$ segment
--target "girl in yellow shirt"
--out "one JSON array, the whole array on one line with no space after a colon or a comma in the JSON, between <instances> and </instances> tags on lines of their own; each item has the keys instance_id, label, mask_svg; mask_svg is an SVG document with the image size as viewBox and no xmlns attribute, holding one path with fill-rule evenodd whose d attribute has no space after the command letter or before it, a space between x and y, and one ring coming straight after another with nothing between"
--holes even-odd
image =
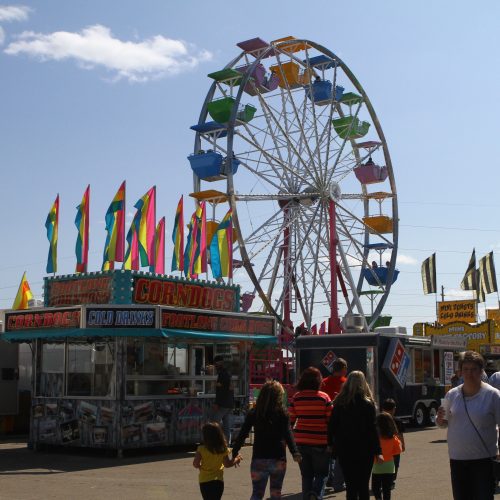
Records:
<instances>
[{"instance_id":1,"label":"girl in yellow shirt","mask_svg":"<svg viewBox=\"0 0 500 500\"><path fill-rule=\"evenodd\" d=\"M198 446L193 463L193 466L199 470L199 477L200 489L203 500L220 500L224 490L224 483L223 479L224 467L238 466L241 460L240 455L231 459L229 457L230 450L227 445L224 435L221 428L217 422L209 422L203 426L202 430L203 444Z\"/></svg>"}]
</instances>

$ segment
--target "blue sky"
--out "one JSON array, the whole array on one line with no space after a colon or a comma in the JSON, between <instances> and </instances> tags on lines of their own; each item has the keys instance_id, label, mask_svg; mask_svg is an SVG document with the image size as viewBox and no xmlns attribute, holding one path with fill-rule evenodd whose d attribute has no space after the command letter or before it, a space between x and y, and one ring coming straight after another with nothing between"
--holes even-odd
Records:
<instances>
[{"instance_id":1,"label":"blue sky","mask_svg":"<svg viewBox=\"0 0 500 500\"><path fill-rule=\"evenodd\" d=\"M194 136L188 127L196 122L210 82L205 75L222 67L238 54L237 42L258 36L269 41L289 34L318 42L340 56L363 85L380 119L392 155L399 201L400 233L398 268L402 271L383 312L394 315L393 323L410 327L416 321L434 320L435 297L421 294L420 263L433 252L437 253L438 286L444 285L447 299L460 298L459 285L473 247L479 257L493 250L498 261L500 245L498 186L498 155L496 151L500 105L496 96L499 82L500 6L496 1L484 1L475 9L466 1L414 2L386 1L330 2L314 9L299 1L269 2L255 0L250 8L240 9L221 1L47 1L0 4L0 199L2 243L0 247L0 308L10 308L24 269L34 292L40 298L48 246L43 222L57 193L61 196L59 274L72 273L75 265L74 246L77 233L72 221L86 185L92 184L90 270L99 270L104 240L104 213L121 181L127 179L129 208L153 183L158 187L158 215L166 215L168 236L179 196L191 192L192 178L186 156L192 152ZM494 293L487 298L487 307L497 307L498 298ZM185 218L192 211L187 203Z\"/></svg>"}]
</instances>

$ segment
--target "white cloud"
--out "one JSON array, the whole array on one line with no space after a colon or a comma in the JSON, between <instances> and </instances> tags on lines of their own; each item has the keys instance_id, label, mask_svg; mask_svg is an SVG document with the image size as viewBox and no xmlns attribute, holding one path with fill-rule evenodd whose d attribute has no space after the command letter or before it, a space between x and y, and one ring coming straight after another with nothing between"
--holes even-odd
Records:
<instances>
[{"instance_id":1,"label":"white cloud","mask_svg":"<svg viewBox=\"0 0 500 500\"><path fill-rule=\"evenodd\" d=\"M30 7L22 6L0 6L0 22L23 21L28 19L28 16L31 11Z\"/></svg>"},{"instance_id":2,"label":"white cloud","mask_svg":"<svg viewBox=\"0 0 500 500\"><path fill-rule=\"evenodd\" d=\"M399 254L397 256L397 264L400 265L415 265L418 263L416 259L407 255Z\"/></svg>"},{"instance_id":3,"label":"white cloud","mask_svg":"<svg viewBox=\"0 0 500 500\"><path fill-rule=\"evenodd\" d=\"M176 74L189 70L212 58L212 54L206 50L198 50L193 46L184 41L171 39L158 35L151 38L136 42L119 40L113 36L110 29L101 25L96 25L85 28L79 33L61 31L48 34L44 34L27 31L17 36L17 40L9 44L5 50L8 55L15 55L26 54L38 58L42 61L53 60L58 61L72 59L78 62L83 69L92 69L96 67L103 67L112 72L116 80L125 78L131 81L146 81Z\"/></svg>"},{"instance_id":4,"label":"white cloud","mask_svg":"<svg viewBox=\"0 0 500 500\"><path fill-rule=\"evenodd\" d=\"M1 26L0 27L0 45L2 45L4 43L5 39L5 32Z\"/></svg>"},{"instance_id":5,"label":"white cloud","mask_svg":"<svg viewBox=\"0 0 500 500\"><path fill-rule=\"evenodd\" d=\"M448 298L450 297L458 299L472 299L473 297L473 292L460 289L449 289L445 288L445 297Z\"/></svg>"}]
</instances>

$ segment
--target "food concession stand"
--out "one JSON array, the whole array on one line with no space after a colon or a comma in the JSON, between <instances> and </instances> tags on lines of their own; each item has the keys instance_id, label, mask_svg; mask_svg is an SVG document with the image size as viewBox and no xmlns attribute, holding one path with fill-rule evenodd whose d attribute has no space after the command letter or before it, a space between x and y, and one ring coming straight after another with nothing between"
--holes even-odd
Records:
<instances>
[{"instance_id":1,"label":"food concession stand","mask_svg":"<svg viewBox=\"0 0 500 500\"><path fill-rule=\"evenodd\" d=\"M240 287L133 271L112 271L45 278L43 308L5 312L5 332L1 337L11 342L31 342L33 354L33 394L29 443L35 449L41 444L66 445L121 450L129 448L195 443L200 441L200 428L215 397L216 376L212 358L223 354L226 367L231 373L235 396L235 414L239 414L247 405L249 393L248 355L252 344L276 344L276 321L272 316L240 313Z\"/></svg>"}]
</instances>

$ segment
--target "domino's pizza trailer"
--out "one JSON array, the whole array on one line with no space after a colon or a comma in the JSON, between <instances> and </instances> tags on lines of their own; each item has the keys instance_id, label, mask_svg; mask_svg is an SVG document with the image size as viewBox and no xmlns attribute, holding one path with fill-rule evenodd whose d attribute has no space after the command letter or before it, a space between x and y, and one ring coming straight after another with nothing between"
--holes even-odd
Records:
<instances>
[{"instance_id":1,"label":"domino's pizza trailer","mask_svg":"<svg viewBox=\"0 0 500 500\"><path fill-rule=\"evenodd\" d=\"M382 330L371 333L350 333L335 335L301 336L296 340L298 373L310 366L318 367L324 376L330 375L333 360L339 356L348 362L348 371L359 370L365 374L378 405L387 398L395 399L397 406L396 415L406 421L412 421L417 426L435 425L436 415L440 400L451 386L451 378L456 368L456 353L465 350L465 340L441 336L429 337L419 337Z\"/></svg>"}]
</instances>

